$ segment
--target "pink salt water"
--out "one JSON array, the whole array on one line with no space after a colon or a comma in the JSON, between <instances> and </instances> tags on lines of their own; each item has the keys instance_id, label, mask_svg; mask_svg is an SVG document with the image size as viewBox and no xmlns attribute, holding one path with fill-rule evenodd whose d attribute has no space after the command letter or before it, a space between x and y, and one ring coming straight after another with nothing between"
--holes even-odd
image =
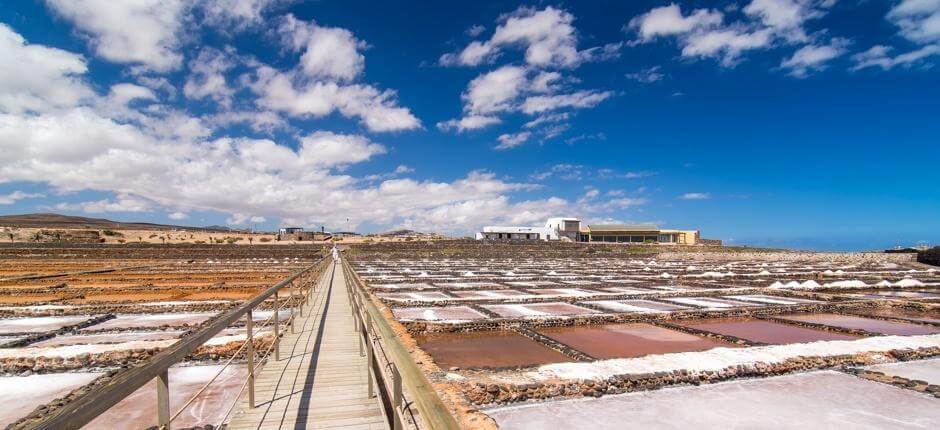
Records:
<instances>
[{"instance_id":1,"label":"pink salt water","mask_svg":"<svg viewBox=\"0 0 940 430\"><path fill-rule=\"evenodd\" d=\"M446 370L452 367L474 368L485 367L490 368L524 366L572 361L568 357L515 332L505 331L490 331L488 332L454 333L431 333L415 336L419 347L426 351L442 369Z\"/></svg>"},{"instance_id":2,"label":"pink salt water","mask_svg":"<svg viewBox=\"0 0 940 430\"><path fill-rule=\"evenodd\" d=\"M920 335L940 333L940 327L935 327L910 323L905 323L837 314L808 314L806 315L787 315L781 317L788 320L827 325L851 329L857 329L889 335Z\"/></svg>"},{"instance_id":3,"label":"pink salt water","mask_svg":"<svg viewBox=\"0 0 940 430\"><path fill-rule=\"evenodd\" d=\"M37 407L63 396L76 389L92 381L103 374L99 372L85 372L73 373L36 374L28 376L6 376L0 377L0 402L3 406L0 410L0 426L6 426L27 415Z\"/></svg>"},{"instance_id":4,"label":"pink salt water","mask_svg":"<svg viewBox=\"0 0 940 430\"><path fill-rule=\"evenodd\" d=\"M933 323L940 323L940 311L928 312L921 312L902 309L889 308L887 309L880 309L867 312L870 315L886 317L903 318L917 321Z\"/></svg>"},{"instance_id":5,"label":"pink salt water","mask_svg":"<svg viewBox=\"0 0 940 430\"><path fill-rule=\"evenodd\" d=\"M594 326L583 326L539 329L538 332L542 334L594 357L604 359L638 357L653 354L699 351L721 346L728 347L736 347L736 345L708 338L643 323L617 324Z\"/></svg>"},{"instance_id":6,"label":"pink salt water","mask_svg":"<svg viewBox=\"0 0 940 430\"><path fill-rule=\"evenodd\" d=\"M247 375L247 368L243 365L230 365L177 419L173 421L174 428L186 428L207 424L218 425L235 399ZM83 428L108 430L121 429L141 429L156 425L156 381L151 381L111 408ZM169 370L170 410L174 413L223 367L220 365L172 367Z\"/></svg>"},{"instance_id":7,"label":"pink salt water","mask_svg":"<svg viewBox=\"0 0 940 430\"><path fill-rule=\"evenodd\" d=\"M782 344L801 343L825 340L853 340L859 337L850 335L807 328L748 318L740 319L727 319L707 320L682 324L684 326L719 334L733 336L747 340L769 344Z\"/></svg>"}]
</instances>

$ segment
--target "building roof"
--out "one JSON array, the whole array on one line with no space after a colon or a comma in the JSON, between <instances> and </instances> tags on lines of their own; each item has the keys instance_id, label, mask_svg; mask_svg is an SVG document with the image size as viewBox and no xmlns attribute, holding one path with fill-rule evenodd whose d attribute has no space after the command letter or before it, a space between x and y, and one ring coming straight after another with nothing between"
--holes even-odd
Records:
<instances>
[{"instance_id":1,"label":"building roof","mask_svg":"<svg viewBox=\"0 0 940 430\"><path fill-rule=\"evenodd\" d=\"M648 224L630 225L620 224L602 224L598 225L590 225L588 226L591 232L623 231L636 232L658 232L659 229L656 225Z\"/></svg>"},{"instance_id":2,"label":"building roof","mask_svg":"<svg viewBox=\"0 0 940 430\"><path fill-rule=\"evenodd\" d=\"M531 227L509 226L486 226L482 229L484 233L544 233L545 229L541 227Z\"/></svg>"}]
</instances>

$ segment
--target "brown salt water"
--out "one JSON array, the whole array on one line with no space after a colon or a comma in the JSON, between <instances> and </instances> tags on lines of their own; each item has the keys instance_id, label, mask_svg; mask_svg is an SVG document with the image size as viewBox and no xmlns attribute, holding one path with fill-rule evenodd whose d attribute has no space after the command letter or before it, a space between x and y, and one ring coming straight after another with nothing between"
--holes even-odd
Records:
<instances>
[{"instance_id":1,"label":"brown salt water","mask_svg":"<svg viewBox=\"0 0 940 430\"><path fill-rule=\"evenodd\" d=\"M682 324L684 326L709 332L741 338L746 340L770 344L782 344L801 343L825 340L855 340L858 336L813 329L748 318L743 319L725 319L707 320Z\"/></svg>"},{"instance_id":2,"label":"brown salt water","mask_svg":"<svg viewBox=\"0 0 940 430\"><path fill-rule=\"evenodd\" d=\"M452 367L476 368L481 367L505 367L524 366L571 361L568 357L520 334L508 331L489 331L487 332L455 333L429 333L416 336L417 344L431 356L441 369L447 370Z\"/></svg>"},{"instance_id":3,"label":"brown salt water","mask_svg":"<svg viewBox=\"0 0 940 430\"><path fill-rule=\"evenodd\" d=\"M789 315L780 317L788 320L826 325L851 329L859 329L889 335L920 335L940 333L940 328L910 323L905 323L845 315L833 314L808 314L806 315Z\"/></svg>"},{"instance_id":4,"label":"brown salt water","mask_svg":"<svg viewBox=\"0 0 940 430\"><path fill-rule=\"evenodd\" d=\"M735 345L716 340L642 323L617 324L594 326L584 326L540 329L538 332L559 342L563 343L594 357L603 359L639 357L647 355L705 350L720 346L727 347L735 347Z\"/></svg>"}]
</instances>

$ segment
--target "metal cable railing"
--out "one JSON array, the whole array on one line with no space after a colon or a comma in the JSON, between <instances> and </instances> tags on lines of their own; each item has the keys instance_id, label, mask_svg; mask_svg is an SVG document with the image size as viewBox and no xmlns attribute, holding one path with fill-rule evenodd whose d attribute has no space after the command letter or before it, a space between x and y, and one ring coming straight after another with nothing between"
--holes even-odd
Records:
<instances>
[{"instance_id":1,"label":"metal cable railing","mask_svg":"<svg viewBox=\"0 0 940 430\"><path fill-rule=\"evenodd\" d=\"M346 259L342 257L342 263L346 279L347 292L352 306L360 341L360 355L367 355L369 394L374 395L373 379L380 382L391 406L391 411L386 410L394 430L403 430L406 425L411 429L427 428L432 429L459 429L457 423L427 379L398 340L385 318L371 300L360 279ZM403 384L412 400L405 400ZM420 420L416 419L415 407ZM383 360L379 360L379 354Z\"/></svg>"},{"instance_id":2,"label":"metal cable railing","mask_svg":"<svg viewBox=\"0 0 940 430\"><path fill-rule=\"evenodd\" d=\"M275 338L267 352L280 340L278 316L281 309L277 302L277 293L305 276L317 279L329 263L329 259L321 257L319 261L295 273L235 308L221 314L178 342L154 355L143 365L119 373L106 383L87 392L48 414L39 421L25 424L26 429L79 429L153 379L157 379L158 423L161 428L169 429L171 420L176 418L213 382L221 375L220 371L171 417L169 406L169 386L168 369L194 352L208 340L246 315L246 340L225 366L229 365L243 349L247 349L248 373L246 384L249 388L249 402L254 406L253 396L254 364L254 344L252 311L273 295L275 300L274 313L265 322L262 328L270 321L274 321ZM309 293L301 292L302 296L309 299ZM263 364L266 355L258 362Z\"/></svg>"}]
</instances>

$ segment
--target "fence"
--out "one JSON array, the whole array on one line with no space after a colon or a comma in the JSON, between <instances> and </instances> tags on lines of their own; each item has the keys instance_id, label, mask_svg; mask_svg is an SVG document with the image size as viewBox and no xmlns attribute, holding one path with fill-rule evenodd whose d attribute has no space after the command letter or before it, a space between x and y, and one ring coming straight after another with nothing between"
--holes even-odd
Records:
<instances>
[{"instance_id":1,"label":"fence","mask_svg":"<svg viewBox=\"0 0 940 430\"><path fill-rule=\"evenodd\" d=\"M254 408L254 374L272 352L279 360L280 327L278 313L286 306L290 306L289 323L293 331L295 314L302 317L303 303L310 301L311 290L331 260L321 256L319 261L297 272L237 307L222 314L168 348L154 355L144 365L119 373L109 382L93 389L54 411L37 422L27 423L25 427L31 429L79 429L153 379L157 380L158 423L160 427L169 430L172 422L205 391L234 360L244 350L247 358L248 377L235 397L235 401L222 420L224 422L237 404L243 391L247 388L249 405ZM246 317L246 340L217 373L174 414L170 414L168 369L181 361L212 337L239 320L242 316ZM253 311L269 298L273 298L273 315L261 324L262 329L273 322L274 341L255 363ZM277 295L283 288L289 288L290 294L286 300L280 301Z\"/></svg>"},{"instance_id":2,"label":"fence","mask_svg":"<svg viewBox=\"0 0 940 430\"><path fill-rule=\"evenodd\" d=\"M368 378L370 396L376 393L373 385L376 381L385 399L383 405L393 430L403 430L406 426L410 429L459 429L458 425L422 372L413 361L405 347L400 343L391 327L370 298L358 276L346 259L342 257L342 263L345 274L347 290L353 310L356 330L360 339L360 354L367 356L369 373Z\"/></svg>"}]
</instances>

